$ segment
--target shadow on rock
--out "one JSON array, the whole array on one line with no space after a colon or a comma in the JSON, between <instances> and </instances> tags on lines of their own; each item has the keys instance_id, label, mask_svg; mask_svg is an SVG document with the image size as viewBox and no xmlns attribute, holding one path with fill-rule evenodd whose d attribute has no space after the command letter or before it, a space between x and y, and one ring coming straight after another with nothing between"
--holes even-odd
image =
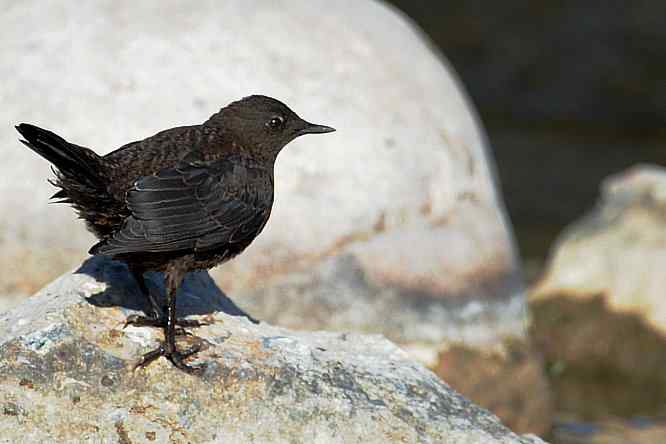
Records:
<instances>
[{"instance_id":1,"label":"shadow on rock","mask_svg":"<svg viewBox=\"0 0 666 444\"><path fill-rule=\"evenodd\" d=\"M148 313L149 304L146 298L142 295L138 285L123 262L114 260L104 256L89 257L74 273L87 275L98 281L107 284L106 289L87 298L88 302L93 305L103 307L115 306ZM198 271L187 274L177 294L177 311L179 317L210 314L216 312L222 312L234 316L244 316L256 324L257 321L241 309L222 292L206 271ZM145 274L146 284L157 299L165 305L165 291L163 273L149 272Z\"/></svg>"}]
</instances>

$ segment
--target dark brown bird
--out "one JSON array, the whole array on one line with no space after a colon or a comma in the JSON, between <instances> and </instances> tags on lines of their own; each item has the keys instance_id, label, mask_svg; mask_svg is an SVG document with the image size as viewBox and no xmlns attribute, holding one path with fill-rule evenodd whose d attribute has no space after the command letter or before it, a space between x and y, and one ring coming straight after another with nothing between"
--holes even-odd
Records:
<instances>
[{"instance_id":1,"label":"dark brown bird","mask_svg":"<svg viewBox=\"0 0 666 444\"><path fill-rule=\"evenodd\" d=\"M176 292L187 272L214 267L241 253L260 233L268 221L273 203L275 160L282 148L300 135L332 132L334 128L307 123L281 102L270 97L255 95L230 104L201 124L167 129L141 141L129 143L105 156L99 156L91 150L68 142L52 132L24 123L15 127L25 139L20 141L54 165L56 178L50 182L61 189L52 198L71 204L100 241L89 250L91 254L107 255L125 261L153 310L149 317L134 316L127 320L130 324L163 327L166 338L157 349L145 354L137 366L143 366L163 355L179 369L195 373L204 367L188 365L185 360L199 351L199 346L181 352L176 345L176 335L184 331L175 327L195 327L201 324L176 318ZM147 271L164 271L167 307L161 308L146 286L143 275Z\"/></svg>"}]
</instances>

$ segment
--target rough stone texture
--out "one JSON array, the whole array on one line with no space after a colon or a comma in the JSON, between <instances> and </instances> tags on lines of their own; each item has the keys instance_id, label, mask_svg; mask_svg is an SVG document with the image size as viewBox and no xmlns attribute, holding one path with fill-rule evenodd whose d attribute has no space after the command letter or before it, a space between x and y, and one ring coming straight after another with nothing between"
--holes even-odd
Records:
<instances>
[{"instance_id":1,"label":"rough stone texture","mask_svg":"<svg viewBox=\"0 0 666 444\"><path fill-rule=\"evenodd\" d=\"M471 304L461 310L451 303L430 304L425 294L404 294L400 289L377 286L365 275L353 255L339 255L324 261L317 267L307 271L291 273L266 289L245 293L236 300L251 313L275 313L270 321L300 329L316 329L324 325L339 332L350 329L367 332L379 332L398 343L413 356L426 363L443 379L469 399L493 411L513 430L541 434L551 427L551 397L540 357L524 338L516 338L515 331L522 326L515 315L520 308L519 301L514 300L515 308L497 308L496 313L505 313L500 317L490 317L480 304ZM503 340L490 343L488 327ZM528 391L523 390L527 384L532 388ZM506 302L498 301L491 304L501 304Z\"/></svg>"},{"instance_id":2,"label":"rough stone texture","mask_svg":"<svg viewBox=\"0 0 666 444\"><path fill-rule=\"evenodd\" d=\"M596 208L566 231L556 245L545 275L532 292L532 302L534 338L545 352L552 376L559 409L574 412L593 418L615 415L655 414L663 409L663 400L666 394L666 313L662 298L666 287L665 223L666 219L666 169L654 166L640 166L609 179L603 184L601 199Z\"/></svg>"},{"instance_id":3,"label":"rough stone texture","mask_svg":"<svg viewBox=\"0 0 666 444\"><path fill-rule=\"evenodd\" d=\"M0 38L4 43L0 73L4 79L0 117L5 122L31 121L55 130L71 140L103 152L174 125L200 122L227 102L256 91L282 98L306 118L330 124L340 130L325 140L303 139L291 144L278 160L276 205L268 228L243 256L214 273L227 292L263 287L266 279L315 265L320 259L341 253L353 254L374 283L401 290L409 305L439 312L479 311L486 318L520 318L523 298L510 232L504 219L485 152L484 137L475 120L474 113L453 74L403 18L379 2L316 0L188 3L174 0L131 3L105 1L79 5L55 2L37 7L31 2L11 4L3 14ZM0 222L3 252L2 285L14 289L29 289L24 276L35 276L35 286L77 264L92 241L67 207L45 205L52 189L46 182L49 166L16 142L17 136L9 125L0 131L0 145L8 147L0 174ZM393 314L404 325L420 315L412 309ZM438 341L449 334L443 317L438 324L444 329L421 339ZM456 335L473 336L485 327L475 318L469 334L459 327ZM255 311L263 320L277 317L280 311ZM497 335L490 326L483 335L493 338ZM16 262L30 268L17 272ZM523 334L515 322L513 334ZM442 309L441 301L452 301Z\"/></svg>"},{"instance_id":4,"label":"rough stone texture","mask_svg":"<svg viewBox=\"0 0 666 444\"><path fill-rule=\"evenodd\" d=\"M206 272L190 275L178 300L181 312L211 323L195 332L207 345L198 358L209 364L202 377L185 375L161 359L145 369L131 370L140 354L156 344L159 334L155 329L122 327L125 317L143 304L137 288L123 264L97 257L88 261L74 274L67 274L0 318L0 439L10 442L147 442L330 443L337 442L360 443L412 442L453 443L538 443L538 438L519 437L500 424L495 416L467 401L381 336L323 332L303 333L251 322L218 290ZM159 282L159 276L152 275L151 284Z\"/></svg>"}]
</instances>

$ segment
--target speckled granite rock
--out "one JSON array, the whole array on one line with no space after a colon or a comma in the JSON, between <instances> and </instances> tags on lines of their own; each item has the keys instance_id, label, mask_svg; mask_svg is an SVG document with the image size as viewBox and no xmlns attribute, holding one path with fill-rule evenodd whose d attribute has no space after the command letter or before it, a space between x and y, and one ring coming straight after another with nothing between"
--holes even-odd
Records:
<instances>
[{"instance_id":1,"label":"speckled granite rock","mask_svg":"<svg viewBox=\"0 0 666 444\"><path fill-rule=\"evenodd\" d=\"M202 378L183 374L161 359L146 369L132 371L132 363L159 338L156 330L121 326L126 315L140 307L137 290L122 264L96 257L83 265L77 274L67 274L0 318L0 441L23 442L115 442L336 443L430 442L435 443L519 443L540 442L535 438L519 437L500 424L495 416L467 401L383 337L319 332L299 333L249 321L218 291L206 273L190 275L179 301L182 312L203 317L213 323L196 331L207 345L199 358L209 364Z\"/></svg>"}]
</instances>

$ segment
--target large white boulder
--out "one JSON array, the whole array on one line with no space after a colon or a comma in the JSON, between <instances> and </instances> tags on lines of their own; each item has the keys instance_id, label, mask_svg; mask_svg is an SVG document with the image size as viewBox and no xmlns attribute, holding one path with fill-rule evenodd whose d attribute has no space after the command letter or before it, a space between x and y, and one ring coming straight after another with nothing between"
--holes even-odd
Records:
<instances>
[{"instance_id":1,"label":"large white boulder","mask_svg":"<svg viewBox=\"0 0 666 444\"><path fill-rule=\"evenodd\" d=\"M401 301L394 315L404 315L393 331L420 329L422 333L406 335L405 340L438 343L447 338L481 342L494 341L498 335L522 334L522 288L510 232L495 188L483 134L464 93L451 70L404 17L379 2L300 0L296 1L196 2L173 1L12 4L3 12L0 38L3 42L0 121L33 122L103 153L171 126L199 123L230 101L252 93L263 93L282 99L305 118L337 127L338 133L295 141L279 158L276 173L276 205L267 229L242 257L214 272L218 280L231 294L270 287L272 281L294 271L312 270L323 259L343 253L353 255L362 273L378 287L397 289ZM11 125L0 128L5 157L0 167L1 289L29 293L81 260L93 240L68 207L46 204L53 189L45 181L51 175L48 164L21 146ZM280 314L261 305L253 315L270 319ZM316 308L302 303L303 314Z\"/></svg>"}]
</instances>

